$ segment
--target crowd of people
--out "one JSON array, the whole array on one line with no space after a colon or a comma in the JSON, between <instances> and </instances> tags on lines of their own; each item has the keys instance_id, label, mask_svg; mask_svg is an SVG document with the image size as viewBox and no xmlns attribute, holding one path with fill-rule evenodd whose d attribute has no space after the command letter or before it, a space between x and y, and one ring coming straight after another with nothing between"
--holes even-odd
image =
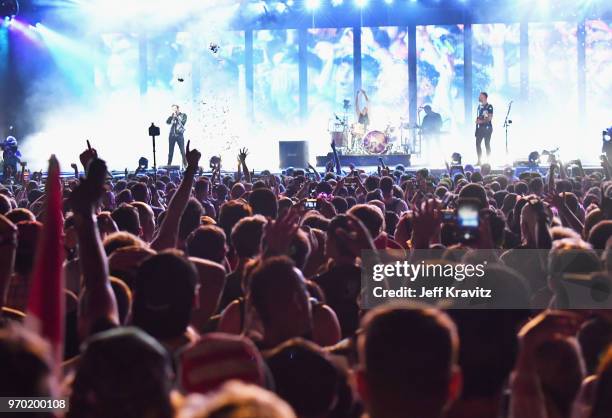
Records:
<instances>
[{"instance_id":1,"label":"crowd of people","mask_svg":"<svg viewBox=\"0 0 612 418\"><path fill-rule=\"evenodd\" d=\"M66 397L68 418L356 418L366 414L373 418L612 418L612 309L564 310L559 283L565 273L581 274L587 280L608 280L612 265L612 181L607 160L591 174L552 162L545 175L530 170L517 176L511 169L495 175L488 165L454 167L438 177L426 169L381 166L372 173L332 162L325 170L289 168L279 174L249 171L247 150L240 151L236 173L223 172L219 162L209 176L199 169L201 154L187 145L185 171L138 172L111 179L104 159L113 159L88 148L80 156L83 172L60 180L58 162L52 156L47 177L0 187L0 397ZM488 263L511 286L523 286L542 309L462 310L430 305L396 302L369 309L362 305L362 251L393 249L409 255L418 250L460 250L464 259L486 249ZM476 238L467 243L458 236L450 219L463 200L477 203L480 221Z\"/></svg>"}]
</instances>

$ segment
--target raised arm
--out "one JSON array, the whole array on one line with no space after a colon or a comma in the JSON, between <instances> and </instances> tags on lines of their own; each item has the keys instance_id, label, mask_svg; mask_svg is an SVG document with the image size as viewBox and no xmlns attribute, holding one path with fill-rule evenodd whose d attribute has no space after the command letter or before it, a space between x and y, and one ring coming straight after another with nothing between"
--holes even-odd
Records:
<instances>
[{"instance_id":1,"label":"raised arm","mask_svg":"<svg viewBox=\"0 0 612 418\"><path fill-rule=\"evenodd\" d=\"M118 324L118 312L115 297L110 284L108 262L98 229L95 211L97 204L103 193L107 168L105 162L99 159L94 159L89 164L86 179L81 182L71 194L70 201L74 214L79 246L78 245L80 267L83 277L83 290L80 298L79 321L79 329L83 339L92 333L95 327L102 325L106 326Z\"/></svg>"},{"instance_id":2,"label":"raised arm","mask_svg":"<svg viewBox=\"0 0 612 418\"><path fill-rule=\"evenodd\" d=\"M187 147L186 157L188 165L184 173L183 179L178 189L174 194L168 206L166 215L162 223L158 234L151 243L151 248L157 251L170 248L175 248L177 244L180 220L187 205L193 187L195 175L201 155L196 149L190 151L190 142L188 142Z\"/></svg>"},{"instance_id":3,"label":"raised arm","mask_svg":"<svg viewBox=\"0 0 612 418\"><path fill-rule=\"evenodd\" d=\"M248 155L248 151L245 147L239 151L239 159L242 166L242 170L243 176L245 181L250 183L251 181L251 174L246 164L246 159Z\"/></svg>"},{"instance_id":4,"label":"raised arm","mask_svg":"<svg viewBox=\"0 0 612 418\"><path fill-rule=\"evenodd\" d=\"M336 174L339 175L341 175L342 174L340 161L336 148L335 143L336 142L332 141L331 146L333 151Z\"/></svg>"}]
</instances>

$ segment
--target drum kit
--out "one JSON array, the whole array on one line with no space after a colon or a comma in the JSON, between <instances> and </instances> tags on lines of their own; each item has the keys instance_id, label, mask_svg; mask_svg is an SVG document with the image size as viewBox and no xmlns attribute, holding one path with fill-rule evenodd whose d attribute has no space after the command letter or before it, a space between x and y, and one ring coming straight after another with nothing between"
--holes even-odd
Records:
<instances>
[{"instance_id":1,"label":"drum kit","mask_svg":"<svg viewBox=\"0 0 612 418\"><path fill-rule=\"evenodd\" d=\"M395 124L390 123L382 130L367 130L366 125L358 123L349 124L346 113L342 119L334 114L334 118L330 121L329 130L331 138L338 150L345 154L358 155L415 154L420 155L421 149L421 137L418 126L412 126L407 122L407 118L400 118L399 123Z\"/></svg>"}]
</instances>

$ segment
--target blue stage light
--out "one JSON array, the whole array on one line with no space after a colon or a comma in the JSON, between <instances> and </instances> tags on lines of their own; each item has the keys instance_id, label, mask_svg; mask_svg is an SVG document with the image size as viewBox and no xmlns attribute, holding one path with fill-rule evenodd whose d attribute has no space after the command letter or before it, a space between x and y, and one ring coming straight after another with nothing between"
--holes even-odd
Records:
<instances>
[{"instance_id":1,"label":"blue stage light","mask_svg":"<svg viewBox=\"0 0 612 418\"><path fill-rule=\"evenodd\" d=\"M305 0L305 5L308 10L316 10L320 5L320 0Z\"/></svg>"},{"instance_id":2,"label":"blue stage light","mask_svg":"<svg viewBox=\"0 0 612 418\"><path fill-rule=\"evenodd\" d=\"M355 0L357 6L361 8L362 8L366 6L368 2L368 0Z\"/></svg>"},{"instance_id":3,"label":"blue stage light","mask_svg":"<svg viewBox=\"0 0 612 418\"><path fill-rule=\"evenodd\" d=\"M393 0L385 0L383 1L387 4L392 4L393 2Z\"/></svg>"},{"instance_id":4,"label":"blue stage light","mask_svg":"<svg viewBox=\"0 0 612 418\"><path fill-rule=\"evenodd\" d=\"M332 6L336 7L339 6L343 4L343 0L333 0L331 1L332 5Z\"/></svg>"}]
</instances>

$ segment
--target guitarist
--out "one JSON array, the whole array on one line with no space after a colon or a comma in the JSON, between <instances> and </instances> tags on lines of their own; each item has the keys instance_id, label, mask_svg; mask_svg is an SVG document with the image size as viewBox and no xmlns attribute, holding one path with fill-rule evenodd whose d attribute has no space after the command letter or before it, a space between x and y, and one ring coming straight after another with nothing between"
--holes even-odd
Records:
<instances>
[{"instance_id":1,"label":"guitarist","mask_svg":"<svg viewBox=\"0 0 612 418\"><path fill-rule=\"evenodd\" d=\"M187 121L187 115L180 112L179 106L175 104L176 105L172 105L172 115L167 120L167 124L170 125L169 143L168 166L171 165L173 157L175 144L178 144L182 159L182 166L186 167L187 164L185 151L184 140L185 125Z\"/></svg>"},{"instance_id":2,"label":"guitarist","mask_svg":"<svg viewBox=\"0 0 612 418\"><path fill-rule=\"evenodd\" d=\"M477 165L481 165L481 160L482 152L481 145L484 138L487 156L487 160L489 159L491 151L490 146L490 141L492 134L492 130L493 106L488 103L488 94L485 92L481 92L479 96L479 104L477 112L476 127L475 135L476 139L476 147L478 159Z\"/></svg>"}]
</instances>

